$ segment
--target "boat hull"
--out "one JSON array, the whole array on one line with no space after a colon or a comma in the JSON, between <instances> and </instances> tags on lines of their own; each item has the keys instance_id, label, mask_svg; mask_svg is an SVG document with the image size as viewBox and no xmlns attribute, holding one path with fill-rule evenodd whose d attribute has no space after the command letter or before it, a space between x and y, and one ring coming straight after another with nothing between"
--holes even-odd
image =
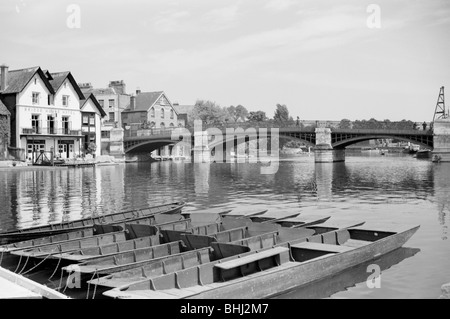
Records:
<instances>
[{"instance_id":1,"label":"boat hull","mask_svg":"<svg viewBox=\"0 0 450 319\"><path fill-rule=\"evenodd\" d=\"M250 299L269 298L275 296L311 283L337 274L349 268L371 260L395 250L399 248L406 243L419 227L416 227L401 233L396 234L364 246L342 253L300 263L294 262L286 264L253 276L245 277L218 285L217 287L184 297L187 298L204 298L211 299L215 298L226 299Z\"/></svg>"}]
</instances>

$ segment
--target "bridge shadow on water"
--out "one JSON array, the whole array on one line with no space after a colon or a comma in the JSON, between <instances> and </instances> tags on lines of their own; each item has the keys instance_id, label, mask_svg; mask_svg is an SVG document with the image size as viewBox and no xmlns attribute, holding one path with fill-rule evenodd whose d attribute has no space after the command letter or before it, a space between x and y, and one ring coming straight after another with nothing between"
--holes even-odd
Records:
<instances>
[{"instance_id":1,"label":"bridge shadow on water","mask_svg":"<svg viewBox=\"0 0 450 319\"><path fill-rule=\"evenodd\" d=\"M273 299L313 299L328 298L337 293L343 291L360 283L366 282L369 276L373 274L373 272L368 272L368 266L374 264L379 266L381 270L381 277L383 276L383 272L420 252L420 249L402 247L378 258L364 263L346 270L334 276L317 281L314 282L300 288L292 290L287 293L273 297Z\"/></svg>"}]
</instances>

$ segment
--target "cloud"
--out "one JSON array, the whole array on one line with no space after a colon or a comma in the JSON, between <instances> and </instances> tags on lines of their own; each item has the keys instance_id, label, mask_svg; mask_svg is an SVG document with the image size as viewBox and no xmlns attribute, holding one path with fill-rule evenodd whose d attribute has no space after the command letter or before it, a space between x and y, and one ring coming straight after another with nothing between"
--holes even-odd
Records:
<instances>
[{"instance_id":1,"label":"cloud","mask_svg":"<svg viewBox=\"0 0 450 319\"><path fill-rule=\"evenodd\" d=\"M289 8L296 3L292 0L269 0L264 7L265 9L279 11L283 11Z\"/></svg>"},{"instance_id":2,"label":"cloud","mask_svg":"<svg viewBox=\"0 0 450 319\"><path fill-rule=\"evenodd\" d=\"M217 8L205 13L202 19L205 25L208 25L208 29L215 31L227 29L233 26L232 24L237 18L239 14L240 2L240 1L232 5L220 8Z\"/></svg>"},{"instance_id":3,"label":"cloud","mask_svg":"<svg viewBox=\"0 0 450 319\"><path fill-rule=\"evenodd\" d=\"M190 13L187 11L179 11L177 12L165 12L161 14L156 17L153 25L156 31L165 33L176 32L186 32L190 29L186 23L186 18L190 18Z\"/></svg>"}]
</instances>

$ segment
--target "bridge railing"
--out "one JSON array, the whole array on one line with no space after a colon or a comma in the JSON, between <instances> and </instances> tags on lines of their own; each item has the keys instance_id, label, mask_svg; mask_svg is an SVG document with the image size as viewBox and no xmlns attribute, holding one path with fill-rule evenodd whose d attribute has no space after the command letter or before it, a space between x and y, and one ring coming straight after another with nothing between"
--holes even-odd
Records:
<instances>
[{"instance_id":1,"label":"bridge railing","mask_svg":"<svg viewBox=\"0 0 450 319\"><path fill-rule=\"evenodd\" d=\"M136 137L145 136L164 135L171 135L173 130L177 128L167 128L161 129L163 128L158 128L156 129L134 129L124 130L124 137Z\"/></svg>"},{"instance_id":2,"label":"bridge railing","mask_svg":"<svg viewBox=\"0 0 450 319\"><path fill-rule=\"evenodd\" d=\"M332 129L333 134L334 133L340 133L344 134L346 133L357 134L359 133L364 134L371 133L375 134L392 135L399 134L420 135L429 134L430 136L434 132L430 129L424 131L424 130L402 129Z\"/></svg>"}]
</instances>

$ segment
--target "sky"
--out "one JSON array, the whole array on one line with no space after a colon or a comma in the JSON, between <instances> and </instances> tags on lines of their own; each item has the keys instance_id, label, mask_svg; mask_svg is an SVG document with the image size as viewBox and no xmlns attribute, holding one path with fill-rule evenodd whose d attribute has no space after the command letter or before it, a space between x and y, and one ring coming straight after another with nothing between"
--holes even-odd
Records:
<instances>
[{"instance_id":1,"label":"sky","mask_svg":"<svg viewBox=\"0 0 450 319\"><path fill-rule=\"evenodd\" d=\"M8 65L10 70L36 66L55 72L71 71L77 82L91 82L95 88L106 87L111 80L124 80L129 94L138 88L142 91L164 91L170 100L182 104L194 104L197 99L216 101L220 106L243 105L250 111L263 110L271 118L278 103L287 105L291 115L306 120L374 119L432 121L440 86L450 87L450 0L349 0L345 1L327 0L120 0L39 0L1 0L0 5L0 63Z\"/></svg>"}]
</instances>

